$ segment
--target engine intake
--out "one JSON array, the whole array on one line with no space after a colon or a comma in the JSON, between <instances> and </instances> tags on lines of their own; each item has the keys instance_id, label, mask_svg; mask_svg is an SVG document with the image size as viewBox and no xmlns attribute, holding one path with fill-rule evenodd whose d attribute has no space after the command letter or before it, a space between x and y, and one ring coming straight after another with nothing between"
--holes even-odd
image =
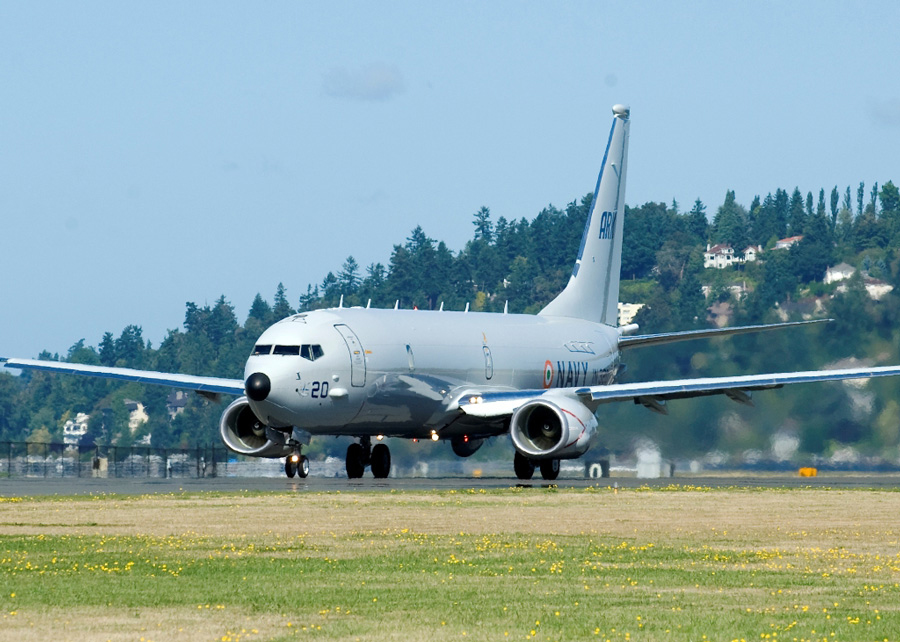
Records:
<instances>
[{"instance_id":1,"label":"engine intake","mask_svg":"<svg viewBox=\"0 0 900 642\"><path fill-rule=\"evenodd\" d=\"M230 404L223 413L220 420L220 434L227 447L236 453L250 456L275 458L286 456L291 452L291 448L287 445L287 436L260 421L253 412L246 397L241 397Z\"/></svg>"},{"instance_id":2,"label":"engine intake","mask_svg":"<svg viewBox=\"0 0 900 642\"><path fill-rule=\"evenodd\" d=\"M577 458L589 449L597 430L597 421L593 413L578 400L567 397L556 397L553 401L543 398L535 399L520 406L511 416L510 433L515 448L523 455L531 459L558 459Z\"/></svg>"}]
</instances>

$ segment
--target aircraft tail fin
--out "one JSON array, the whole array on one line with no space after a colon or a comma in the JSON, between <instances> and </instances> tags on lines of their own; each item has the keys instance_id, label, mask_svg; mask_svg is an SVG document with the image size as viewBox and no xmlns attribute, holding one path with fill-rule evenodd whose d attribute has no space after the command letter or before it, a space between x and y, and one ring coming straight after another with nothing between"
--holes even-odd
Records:
<instances>
[{"instance_id":1,"label":"aircraft tail fin","mask_svg":"<svg viewBox=\"0 0 900 642\"><path fill-rule=\"evenodd\" d=\"M627 106L617 105L613 107L614 117L593 200L585 226L581 244L570 279L565 289L541 311L539 315L578 318L616 326L621 262L628 139L630 111Z\"/></svg>"}]
</instances>

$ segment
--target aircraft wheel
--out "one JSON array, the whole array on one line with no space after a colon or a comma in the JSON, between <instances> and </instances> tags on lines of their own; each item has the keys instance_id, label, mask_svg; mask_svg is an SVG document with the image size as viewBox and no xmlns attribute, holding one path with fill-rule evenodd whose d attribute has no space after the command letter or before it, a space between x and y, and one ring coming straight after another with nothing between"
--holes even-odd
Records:
<instances>
[{"instance_id":1,"label":"aircraft wheel","mask_svg":"<svg viewBox=\"0 0 900 642\"><path fill-rule=\"evenodd\" d=\"M285 460L285 473L288 478L293 478L297 474L298 470L297 464L292 461L292 457L290 454Z\"/></svg>"},{"instance_id":2,"label":"aircraft wheel","mask_svg":"<svg viewBox=\"0 0 900 642\"><path fill-rule=\"evenodd\" d=\"M557 479L560 471L560 459L548 459L540 461L540 468L543 479L548 480L553 480Z\"/></svg>"},{"instance_id":3,"label":"aircraft wheel","mask_svg":"<svg viewBox=\"0 0 900 642\"><path fill-rule=\"evenodd\" d=\"M346 457L346 468L348 479L362 478L365 468L364 459L364 451L362 446L358 443L353 443L348 446Z\"/></svg>"},{"instance_id":4,"label":"aircraft wheel","mask_svg":"<svg viewBox=\"0 0 900 642\"><path fill-rule=\"evenodd\" d=\"M310 467L309 459L305 456L301 456L299 462L297 466L297 473L300 478L305 478L309 475Z\"/></svg>"},{"instance_id":5,"label":"aircraft wheel","mask_svg":"<svg viewBox=\"0 0 900 642\"><path fill-rule=\"evenodd\" d=\"M389 476L391 464L391 457L389 449L386 444L376 444L372 450L371 459L371 469L375 478L386 478Z\"/></svg>"},{"instance_id":6,"label":"aircraft wheel","mask_svg":"<svg viewBox=\"0 0 900 642\"><path fill-rule=\"evenodd\" d=\"M514 457L514 467L515 473L518 479L529 480L533 477L535 466L534 462L517 451Z\"/></svg>"}]
</instances>

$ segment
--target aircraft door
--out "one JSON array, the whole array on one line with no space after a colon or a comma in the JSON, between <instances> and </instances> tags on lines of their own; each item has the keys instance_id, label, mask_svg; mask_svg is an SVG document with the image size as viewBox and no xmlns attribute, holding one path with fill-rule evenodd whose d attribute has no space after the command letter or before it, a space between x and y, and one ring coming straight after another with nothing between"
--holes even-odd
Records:
<instances>
[{"instance_id":1,"label":"aircraft door","mask_svg":"<svg viewBox=\"0 0 900 642\"><path fill-rule=\"evenodd\" d=\"M356 387L361 387L365 385L366 377L366 369L365 354L356 334L346 324L336 324L335 328L342 336L347 346L350 355L351 371L351 386Z\"/></svg>"}]
</instances>

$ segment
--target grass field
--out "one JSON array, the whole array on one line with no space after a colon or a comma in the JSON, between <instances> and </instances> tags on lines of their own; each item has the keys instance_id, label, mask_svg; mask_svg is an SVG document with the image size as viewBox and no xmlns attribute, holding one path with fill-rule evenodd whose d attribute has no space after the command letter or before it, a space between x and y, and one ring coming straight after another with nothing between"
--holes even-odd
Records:
<instances>
[{"instance_id":1,"label":"grass field","mask_svg":"<svg viewBox=\"0 0 900 642\"><path fill-rule=\"evenodd\" d=\"M865 490L717 490L675 486L667 488L559 490L551 488L426 492L182 494L133 497L0 498L0 640L428 640L900 640L900 492Z\"/></svg>"}]
</instances>

